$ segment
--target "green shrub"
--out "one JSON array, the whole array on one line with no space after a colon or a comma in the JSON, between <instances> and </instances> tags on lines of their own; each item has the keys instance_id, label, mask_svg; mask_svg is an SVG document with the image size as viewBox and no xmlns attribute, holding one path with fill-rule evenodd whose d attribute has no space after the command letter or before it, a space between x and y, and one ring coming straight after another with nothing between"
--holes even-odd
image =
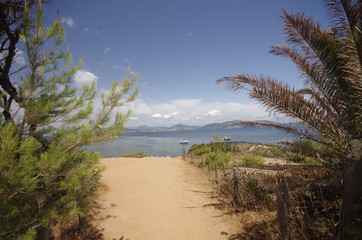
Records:
<instances>
[{"instance_id":1,"label":"green shrub","mask_svg":"<svg viewBox=\"0 0 362 240\"><path fill-rule=\"evenodd\" d=\"M208 153L212 152L212 149L210 145L208 144L200 144L196 145L196 144L192 146L189 150L190 154L191 152L193 153L200 156Z\"/></svg>"},{"instance_id":2,"label":"green shrub","mask_svg":"<svg viewBox=\"0 0 362 240\"><path fill-rule=\"evenodd\" d=\"M211 152L220 151L226 153L233 153L240 152L240 149L239 149L234 146L228 144L220 143L211 143L209 144L196 144L192 146L189 150L189 153L193 153L200 156L203 155L207 154Z\"/></svg>"},{"instance_id":3,"label":"green shrub","mask_svg":"<svg viewBox=\"0 0 362 240\"><path fill-rule=\"evenodd\" d=\"M277 147L271 146L263 146L256 148L257 149L251 151L252 154L264 157L275 158L288 158L290 154L285 150L287 149L282 149Z\"/></svg>"},{"instance_id":4,"label":"green shrub","mask_svg":"<svg viewBox=\"0 0 362 240\"><path fill-rule=\"evenodd\" d=\"M84 216L92 206L92 194L97 187L101 172L105 168L99 164L100 156L98 153L88 153L84 150L79 150L75 149L65 152L60 144L50 144L47 150L42 149L41 144L34 138L28 136L19 140L15 125L9 124L0 130L0 180L0 229L0 239L30 239L36 232L29 223L36 223L42 226L49 226L56 221L67 221L79 215Z\"/></svg>"},{"instance_id":5,"label":"green shrub","mask_svg":"<svg viewBox=\"0 0 362 240\"><path fill-rule=\"evenodd\" d=\"M311 157L306 156L302 158L302 161L309 165L316 166L320 166L322 165L321 162L312 157Z\"/></svg>"},{"instance_id":6,"label":"green shrub","mask_svg":"<svg viewBox=\"0 0 362 240\"><path fill-rule=\"evenodd\" d=\"M215 167L219 169L222 168L224 168L225 164L228 167L232 165L231 156L231 154L229 153L225 153L221 151L212 151L214 152L207 153L203 161L203 165L206 166L209 162L211 168L215 168Z\"/></svg>"},{"instance_id":7,"label":"green shrub","mask_svg":"<svg viewBox=\"0 0 362 240\"><path fill-rule=\"evenodd\" d=\"M244 156L243 163L247 165L262 165L264 164L264 160L260 157L253 154L248 154Z\"/></svg>"},{"instance_id":8,"label":"green shrub","mask_svg":"<svg viewBox=\"0 0 362 240\"><path fill-rule=\"evenodd\" d=\"M220 136L216 134L213 134L212 136L213 142L219 142L223 141L223 138Z\"/></svg>"},{"instance_id":9,"label":"green shrub","mask_svg":"<svg viewBox=\"0 0 362 240\"><path fill-rule=\"evenodd\" d=\"M151 156L146 153L142 152L137 152L135 153L130 153L122 154L120 157L136 158L141 158L147 157Z\"/></svg>"}]
</instances>

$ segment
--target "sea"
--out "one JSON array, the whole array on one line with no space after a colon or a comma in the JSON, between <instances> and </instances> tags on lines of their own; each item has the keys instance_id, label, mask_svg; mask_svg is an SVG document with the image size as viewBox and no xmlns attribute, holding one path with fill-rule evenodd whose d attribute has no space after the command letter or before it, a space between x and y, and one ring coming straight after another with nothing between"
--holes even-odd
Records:
<instances>
[{"instance_id":1,"label":"sea","mask_svg":"<svg viewBox=\"0 0 362 240\"><path fill-rule=\"evenodd\" d=\"M151 156L169 156L173 157L182 155L183 151L188 151L190 147L194 144L208 143L213 141L213 136L217 135L221 137L230 137L232 141L262 143L267 143L297 138L293 135L278 131L276 129L263 127L244 127L242 128L216 129L210 130L165 131L149 132L127 132L123 134L117 139L87 146L88 151L93 152L100 152L103 157L117 157L123 154L129 153L144 152ZM179 144L180 139L185 139L189 140L189 144Z\"/></svg>"}]
</instances>

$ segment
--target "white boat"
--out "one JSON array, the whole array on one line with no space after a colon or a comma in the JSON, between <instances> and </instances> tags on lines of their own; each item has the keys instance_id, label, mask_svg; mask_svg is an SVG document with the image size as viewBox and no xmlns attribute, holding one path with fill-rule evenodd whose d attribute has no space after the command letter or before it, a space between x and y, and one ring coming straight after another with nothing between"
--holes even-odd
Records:
<instances>
[{"instance_id":1,"label":"white boat","mask_svg":"<svg viewBox=\"0 0 362 240\"><path fill-rule=\"evenodd\" d=\"M182 139L178 142L181 144L188 144L189 142L190 141L186 139Z\"/></svg>"},{"instance_id":2,"label":"white boat","mask_svg":"<svg viewBox=\"0 0 362 240\"><path fill-rule=\"evenodd\" d=\"M226 136L222 139L225 141L231 141L231 138L228 136Z\"/></svg>"}]
</instances>

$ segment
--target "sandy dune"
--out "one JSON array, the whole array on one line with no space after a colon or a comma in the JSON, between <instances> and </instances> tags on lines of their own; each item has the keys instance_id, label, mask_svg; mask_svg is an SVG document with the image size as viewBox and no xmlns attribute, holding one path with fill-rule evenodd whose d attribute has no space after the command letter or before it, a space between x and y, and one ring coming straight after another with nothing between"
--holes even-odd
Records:
<instances>
[{"instance_id":1,"label":"sandy dune","mask_svg":"<svg viewBox=\"0 0 362 240\"><path fill-rule=\"evenodd\" d=\"M107 170L103 173L102 182L109 187L100 195L100 203L102 207L98 216L99 220L98 225L104 229L105 239L120 239L123 235L124 239L137 240L165 240L169 239L176 240L210 240L227 239L232 234L233 224L231 220L220 211L210 206L205 206L218 202L212 196L210 187L201 171L178 158L169 158L151 157L142 159L124 158L115 158L103 159L103 163L107 166Z\"/></svg>"}]
</instances>

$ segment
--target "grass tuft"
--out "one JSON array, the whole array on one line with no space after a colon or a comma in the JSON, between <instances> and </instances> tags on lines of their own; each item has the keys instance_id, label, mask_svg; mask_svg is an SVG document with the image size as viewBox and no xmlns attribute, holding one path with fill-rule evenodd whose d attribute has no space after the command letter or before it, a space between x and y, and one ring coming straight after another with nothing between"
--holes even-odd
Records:
<instances>
[{"instance_id":1,"label":"grass tuft","mask_svg":"<svg viewBox=\"0 0 362 240\"><path fill-rule=\"evenodd\" d=\"M142 158L151 156L143 152L137 152L135 153L127 153L120 156L121 157L137 158Z\"/></svg>"},{"instance_id":2,"label":"grass tuft","mask_svg":"<svg viewBox=\"0 0 362 240\"><path fill-rule=\"evenodd\" d=\"M244 158L243 163L247 165L262 165L264 164L264 160L260 157L253 154L248 154L244 156Z\"/></svg>"}]
</instances>

